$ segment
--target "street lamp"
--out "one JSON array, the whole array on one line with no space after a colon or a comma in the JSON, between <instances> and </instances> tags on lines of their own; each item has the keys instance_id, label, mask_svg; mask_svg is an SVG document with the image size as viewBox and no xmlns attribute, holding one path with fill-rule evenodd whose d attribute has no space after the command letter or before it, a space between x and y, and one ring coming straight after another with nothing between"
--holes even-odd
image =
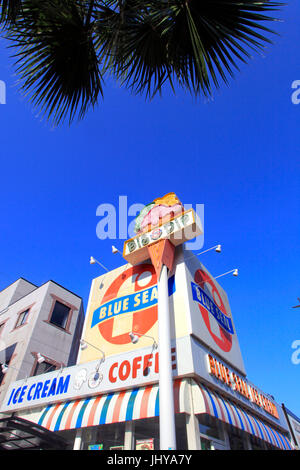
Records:
<instances>
[{"instance_id":1,"label":"street lamp","mask_svg":"<svg viewBox=\"0 0 300 470\"><path fill-rule=\"evenodd\" d=\"M214 249L217 253L221 253L221 248L222 248L220 244L217 245L212 247L199 253L196 253L196 255L200 255L207 252L212 250Z\"/></svg>"},{"instance_id":2,"label":"street lamp","mask_svg":"<svg viewBox=\"0 0 300 470\"><path fill-rule=\"evenodd\" d=\"M158 348L158 345L156 341L153 337L148 335L142 334L135 332L136 333L130 332L129 335L131 339L132 344L136 344L139 340L140 337L144 337L151 338L153 341L153 348L156 349Z\"/></svg>"},{"instance_id":3,"label":"street lamp","mask_svg":"<svg viewBox=\"0 0 300 470\"><path fill-rule=\"evenodd\" d=\"M231 273L233 274L233 276L237 277L238 275L238 269L236 268L234 269L229 271L215 277L213 278L216 279L220 277L224 276Z\"/></svg>"},{"instance_id":4,"label":"street lamp","mask_svg":"<svg viewBox=\"0 0 300 470\"><path fill-rule=\"evenodd\" d=\"M38 352L36 355L37 362L40 364L44 362L45 362L45 357L43 356Z\"/></svg>"},{"instance_id":5,"label":"street lamp","mask_svg":"<svg viewBox=\"0 0 300 470\"><path fill-rule=\"evenodd\" d=\"M100 265L102 268L108 272L110 271L102 264L92 256L90 258L90 264L96 264L96 263Z\"/></svg>"},{"instance_id":6,"label":"street lamp","mask_svg":"<svg viewBox=\"0 0 300 470\"><path fill-rule=\"evenodd\" d=\"M113 245L112 246L112 253L114 254L118 253L122 256L123 256L121 252Z\"/></svg>"},{"instance_id":7,"label":"street lamp","mask_svg":"<svg viewBox=\"0 0 300 470\"><path fill-rule=\"evenodd\" d=\"M97 350L101 352L102 354L102 358L100 360L100 364L105 361L105 354L102 350L90 343L84 340L80 340L80 349L83 350L87 349L88 346L92 347Z\"/></svg>"}]
</instances>

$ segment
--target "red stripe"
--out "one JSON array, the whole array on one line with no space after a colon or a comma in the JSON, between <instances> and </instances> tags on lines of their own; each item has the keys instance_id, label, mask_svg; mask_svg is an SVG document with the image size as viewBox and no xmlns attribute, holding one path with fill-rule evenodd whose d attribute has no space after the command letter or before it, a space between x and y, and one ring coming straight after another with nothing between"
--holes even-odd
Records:
<instances>
[{"instance_id":1,"label":"red stripe","mask_svg":"<svg viewBox=\"0 0 300 470\"><path fill-rule=\"evenodd\" d=\"M206 392L204 388L201 388L203 387L199 385L199 389L201 390L202 396L204 400L205 405L205 409L206 413L210 414L211 416L211 413L208 401L206 397Z\"/></svg>"},{"instance_id":2,"label":"red stripe","mask_svg":"<svg viewBox=\"0 0 300 470\"><path fill-rule=\"evenodd\" d=\"M53 409L49 417L45 426L48 429L50 429L51 423L53 418L56 411L60 405L61 404L57 404Z\"/></svg>"},{"instance_id":3,"label":"red stripe","mask_svg":"<svg viewBox=\"0 0 300 470\"><path fill-rule=\"evenodd\" d=\"M126 392L127 391L123 391L119 393L114 409L112 420L112 423L119 422L119 417L120 411L124 396L125 396Z\"/></svg>"},{"instance_id":4,"label":"red stripe","mask_svg":"<svg viewBox=\"0 0 300 470\"><path fill-rule=\"evenodd\" d=\"M82 400L78 400L73 403L75 404L73 404L67 419L66 424L64 428L65 430L70 429L71 423L72 418L75 411L78 405L81 401Z\"/></svg>"},{"instance_id":5,"label":"red stripe","mask_svg":"<svg viewBox=\"0 0 300 470\"><path fill-rule=\"evenodd\" d=\"M87 426L92 426L93 424L95 414L99 403L102 396L103 395L99 395L95 400L92 406L89 416Z\"/></svg>"},{"instance_id":6,"label":"red stripe","mask_svg":"<svg viewBox=\"0 0 300 470\"><path fill-rule=\"evenodd\" d=\"M147 418L148 416L148 406L150 395L150 393L153 387L151 386L149 386L145 388L142 399L141 404L140 415L140 419Z\"/></svg>"},{"instance_id":7,"label":"red stripe","mask_svg":"<svg viewBox=\"0 0 300 470\"><path fill-rule=\"evenodd\" d=\"M174 392L174 409L175 413L179 413L180 412L179 399L179 394L181 382L183 380L179 379L176 379L178 380L175 380L173 388Z\"/></svg>"}]
</instances>

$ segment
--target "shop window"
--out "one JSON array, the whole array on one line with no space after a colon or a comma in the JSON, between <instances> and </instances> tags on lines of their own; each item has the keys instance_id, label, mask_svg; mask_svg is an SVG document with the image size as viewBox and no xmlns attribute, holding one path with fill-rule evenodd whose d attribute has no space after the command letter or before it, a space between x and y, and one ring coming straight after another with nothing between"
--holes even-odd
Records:
<instances>
[{"instance_id":1,"label":"shop window","mask_svg":"<svg viewBox=\"0 0 300 470\"><path fill-rule=\"evenodd\" d=\"M201 437L201 450L211 450L211 441L205 438Z\"/></svg>"},{"instance_id":2,"label":"shop window","mask_svg":"<svg viewBox=\"0 0 300 470\"><path fill-rule=\"evenodd\" d=\"M49 322L52 324L61 328L66 329L67 327L68 320L71 309L69 307L58 301L55 301L55 303Z\"/></svg>"},{"instance_id":3,"label":"shop window","mask_svg":"<svg viewBox=\"0 0 300 470\"><path fill-rule=\"evenodd\" d=\"M83 450L117 450L115 451L123 450L124 446L125 430L125 423L114 423L105 425L94 427L85 428L83 435Z\"/></svg>"},{"instance_id":4,"label":"shop window","mask_svg":"<svg viewBox=\"0 0 300 470\"><path fill-rule=\"evenodd\" d=\"M250 436L250 442L252 450L265 450L265 446L264 442L260 440L254 436Z\"/></svg>"},{"instance_id":5,"label":"shop window","mask_svg":"<svg viewBox=\"0 0 300 470\"><path fill-rule=\"evenodd\" d=\"M199 424L199 428L200 434L211 437L217 439L222 439L222 432L220 428L220 424L218 422L207 415L200 415L198 418Z\"/></svg>"},{"instance_id":6,"label":"shop window","mask_svg":"<svg viewBox=\"0 0 300 470\"><path fill-rule=\"evenodd\" d=\"M243 438L241 434L239 434L231 432L230 434L229 432L229 437L230 449L233 450L246 450L245 444Z\"/></svg>"},{"instance_id":7,"label":"shop window","mask_svg":"<svg viewBox=\"0 0 300 470\"><path fill-rule=\"evenodd\" d=\"M159 417L149 418L135 421L134 430L134 436L135 444L134 448L140 450L148 448L155 450L160 450L159 427ZM175 415L176 439L176 446L177 450L186 450L188 447L187 441L186 426L186 417L184 413L179 413Z\"/></svg>"},{"instance_id":8,"label":"shop window","mask_svg":"<svg viewBox=\"0 0 300 470\"><path fill-rule=\"evenodd\" d=\"M134 432L134 449L138 448L140 451L143 447L147 446L149 447L151 441L152 449L155 450L159 450L160 446L159 445L159 417L151 418L135 421Z\"/></svg>"},{"instance_id":9,"label":"shop window","mask_svg":"<svg viewBox=\"0 0 300 470\"><path fill-rule=\"evenodd\" d=\"M5 375L2 371L2 365L5 365L9 367L10 362L14 353L15 348L17 343L15 343L13 344L1 352L1 356L3 359L1 363L0 364L0 385L1 385L4 379Z\"/></svg>"},{"instance_id":10,"label":"shop window","mask_svg":"<svg viewBox=\"0 0 300 470\"><path fill-rule=\"evenodd\" d=\"M16 323L15 328L19 327L23 325L27 322L27 320L29 313L30 309L28 309L24 311L20 313L19 312L18 318Z\"/></svg>"},{"instance_id":11,"label":"shop window","mask_svg":"<svg viewBox=\"0 0 300 470\"><path fill-rule=\"evenodd\" d=\"M175 415L176 435L176 442L177 450L184 450L188 449L187 437L186 428L186 415L182 413L179 413Z\"/></svg>"}]
</instances>

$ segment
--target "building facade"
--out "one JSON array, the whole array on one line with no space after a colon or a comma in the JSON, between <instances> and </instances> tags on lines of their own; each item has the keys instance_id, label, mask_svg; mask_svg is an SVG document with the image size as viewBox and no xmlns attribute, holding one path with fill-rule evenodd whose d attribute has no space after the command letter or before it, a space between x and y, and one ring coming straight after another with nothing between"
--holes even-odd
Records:
<instances>
[{"instance_id":1,"label":"building facade","mask_svg":"<svg viewBox=\"0 0 300 470\"><path fill-rule=\"evenodd\" d=\"M25 380L29 377L41 374L48 370L58 370L62 367L68 366L76 363L76 358L84 320L83 302L80 297L51 280L40 286L35 285L25 279L21 278L0 292L0 403L2 403L8 388L12 382L20 379Z\"/></svg>"},{"instance_id":2,"label":"building facade","mask_svg":"<svg viewBox=\"0 0 300 470\"><path fill-rule=\"evenodd\" d=\"M160 450L159 421L159 359L157 278L152 263L147 261L134 266L127 264L93 280L82 335L82 345L75 365L11 383L8 389L0 411L5 415L11 413L63 438L70 449L138 450L149 449ZM195 255L177 246L173 268L169 273L168 287L172 344L170 353L172 363L177 450L208 450L275 449L290 450L294 447L284 410L273 397L263 392L248 379L232 314L226 293Z\"/></svg>"}]
</instances>

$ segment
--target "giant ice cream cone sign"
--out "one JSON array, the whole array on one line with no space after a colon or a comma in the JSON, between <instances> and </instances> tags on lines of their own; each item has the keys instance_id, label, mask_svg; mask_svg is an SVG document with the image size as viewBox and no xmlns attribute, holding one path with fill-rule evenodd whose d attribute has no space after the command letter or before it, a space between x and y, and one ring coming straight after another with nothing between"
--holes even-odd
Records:
<instances>
[{"instance_id":1,"label":"giant ice cream cone sign","mask_svg":"<svg viewBox=\"0 0 300 470\"><path fill-rule=\"evenodd\" d=\"M203 233L200 219L193 209L185 210L183 205L174 193L168 193L164 197L155 199L154 201L144 207L137 217L135 223L135 228L136 236L128 240L124 244L123 256L130 264L135 265L150 258L158 276L163 263L171 270L173 265L174 251L175 247Z\"/></svg>"}]
</instances>

